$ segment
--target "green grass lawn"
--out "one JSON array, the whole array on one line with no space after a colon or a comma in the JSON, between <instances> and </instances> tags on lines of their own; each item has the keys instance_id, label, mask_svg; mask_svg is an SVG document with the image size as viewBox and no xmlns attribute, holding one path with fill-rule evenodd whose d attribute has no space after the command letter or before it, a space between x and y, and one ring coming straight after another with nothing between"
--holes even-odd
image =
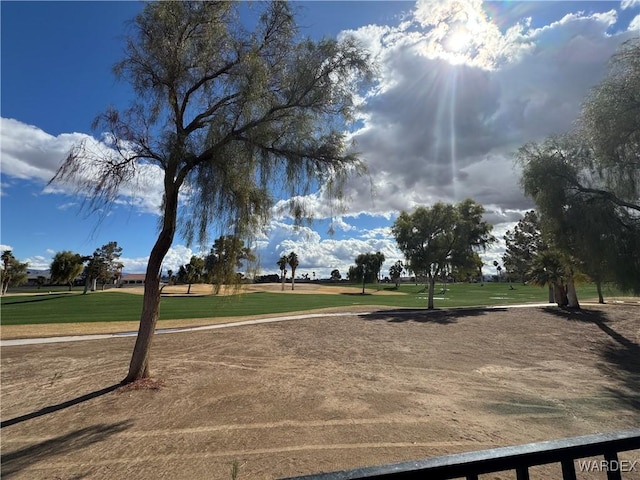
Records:
<instances>
[{"instance_id":1,"label":"green grass lawn","mask_svg":"<svg viewBox=\"0 0 640 480\"><path fill-rule=\"evenodd\" d=\"M398 290L405 295L360 295L361 287L353 286L353 293L332 295L316 294L303 295L259 292L226 297L208 296L177 297L162 297L159 320L252 315L287 312L356 305L380 305L403 308L419 308L427 306L427 294L422 285L405 285ZM6 325L27 324L121 321L134 321L139 319L142 301L142 296L113 291L83 295L78 292L70 293L56 292L25 296L5 297L1 298L1 324ZM547 288L517 285L511 291L508 284L487 283L483 285L459 283L447 285L447 291L442 294L441 285L435 287L435 308L506 304L547 301ZM587 284L579 287L579 299L596 299L595 286ZM385 284L367 285L366 292L371 294L377 290L396 290L393 285ZM607 288L604 296L621 295L618 291Z\"/></svg>"}]
</instances>

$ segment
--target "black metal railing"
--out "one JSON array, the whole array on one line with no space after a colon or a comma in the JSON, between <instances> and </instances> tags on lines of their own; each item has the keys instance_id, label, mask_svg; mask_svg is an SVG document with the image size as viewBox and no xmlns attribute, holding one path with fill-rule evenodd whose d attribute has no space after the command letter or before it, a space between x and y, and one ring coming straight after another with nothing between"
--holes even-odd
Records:
<instances>
[{"instance_id":1,"label":"black metal railing","mask_svg":"<svg viewBox=\"0 0 640 480\"><path fill-rule=\"evenodd\" d=\"M583 461L579 466L581 470L591 470L606 471L607 480L622 480L622 474L628 472L628 478L640 479L640 459L619 461L617 453L632 450L640 450L640 428L628 430L548 441L430 458L422 460L333 472L294 477L289 480L331 480L380 479L417 479L440 480L463 478L470 480L478 480L478 475L511 470L515 470L517 480L529 480L529 468L540 465L559 463L562 469L563 480L577 480L575 461L591 457L603 457L602 460Z\"/></svg>"}]
</instances>

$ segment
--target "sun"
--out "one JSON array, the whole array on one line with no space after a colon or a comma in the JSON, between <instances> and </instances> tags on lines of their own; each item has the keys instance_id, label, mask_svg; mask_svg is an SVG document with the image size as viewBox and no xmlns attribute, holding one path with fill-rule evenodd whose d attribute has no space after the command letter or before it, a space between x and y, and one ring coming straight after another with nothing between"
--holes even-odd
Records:
<instances>
[{"instance_id":1,"label":"sun","mask_svg":"<svg viewBox=\"0 0 640 480\"><path fill-rule=\"evenodd\" d=\"M425 30L425 54L441 57L452 64L465 64L487 69L494 69L503 49L504 41L501 31L484 10L482 0L443 0L439 2L434 2L430 0L422 0L415 12L415 16L418 22Z\"/></svg>"},{"instance_id":2,"label":"sun","mask_svg":"<svg viewBox=\"0 0 640 480\"><path fill-rule=\"evenodd\" d=\"M473 43L473 36L470 30L464 26L458 26L452 29L443 42L443 47L448 51L452 53L462 53L468 50Z\"/></svg>"}]
</instances>

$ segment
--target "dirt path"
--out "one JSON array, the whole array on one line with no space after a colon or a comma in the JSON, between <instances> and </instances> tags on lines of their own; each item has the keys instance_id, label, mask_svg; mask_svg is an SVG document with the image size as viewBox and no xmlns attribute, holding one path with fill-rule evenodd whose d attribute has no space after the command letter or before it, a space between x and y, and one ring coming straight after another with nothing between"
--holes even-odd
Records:
<instances>
[{"instance_id":1,"label":"dirt path","mask_svg":"<svg viewBox=\"0 0 640 480\"><path fill-rule=\"evenodd\" d=\"M164 384L160 389L127 390L114 387L125 374L134 338L2 348L2 477L31 479L114 478L157 479L230 478L231 463L238 462L241 479L265 479L383 463L628 428L640 424L637 399L640 395L640 307L610 305L572 314L544 308L423 311L400 315L385 310L369 316L349 315L159 336L154 341L152 364L154 376ZM559 478L554 466L536 469L531 478ZM640 459L640 452L631 452L623 458Z\"/></svg>"}]
</instances>

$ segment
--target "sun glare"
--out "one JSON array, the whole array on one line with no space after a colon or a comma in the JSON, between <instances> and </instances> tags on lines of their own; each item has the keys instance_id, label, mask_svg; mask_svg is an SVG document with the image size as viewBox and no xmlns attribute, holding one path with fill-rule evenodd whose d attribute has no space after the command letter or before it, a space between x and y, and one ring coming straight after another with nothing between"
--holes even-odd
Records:
<instances>
[{"instance_id":1,"label":"sun glare","mask_svg":"<svg viewBox=\"0 0 640 480\"><path fill-rule=\"evenodd\" d=\"M472 43L473 39L471 32L465 27L457 27L449 34L444 43L444 48L448 51L455 53L460 53L465 52L469 48Z\"/></svg>"},{"instance_id":2,"label":"sun glare","mask_svg":"<svg viewBox=\"0 0 640 480\"><path fill-rule=\"evenodd\" d=\"M481 0L444 0L440 3L436 3L425 0L418 3L418 7L415 12L416 19L422 26L427 28L428 54L440 56L453 64L466 64L478 66L482 68L493 68L501 50L502 36L498 28L487 15L483 9Z\"/></svg>"}]
</instances>

